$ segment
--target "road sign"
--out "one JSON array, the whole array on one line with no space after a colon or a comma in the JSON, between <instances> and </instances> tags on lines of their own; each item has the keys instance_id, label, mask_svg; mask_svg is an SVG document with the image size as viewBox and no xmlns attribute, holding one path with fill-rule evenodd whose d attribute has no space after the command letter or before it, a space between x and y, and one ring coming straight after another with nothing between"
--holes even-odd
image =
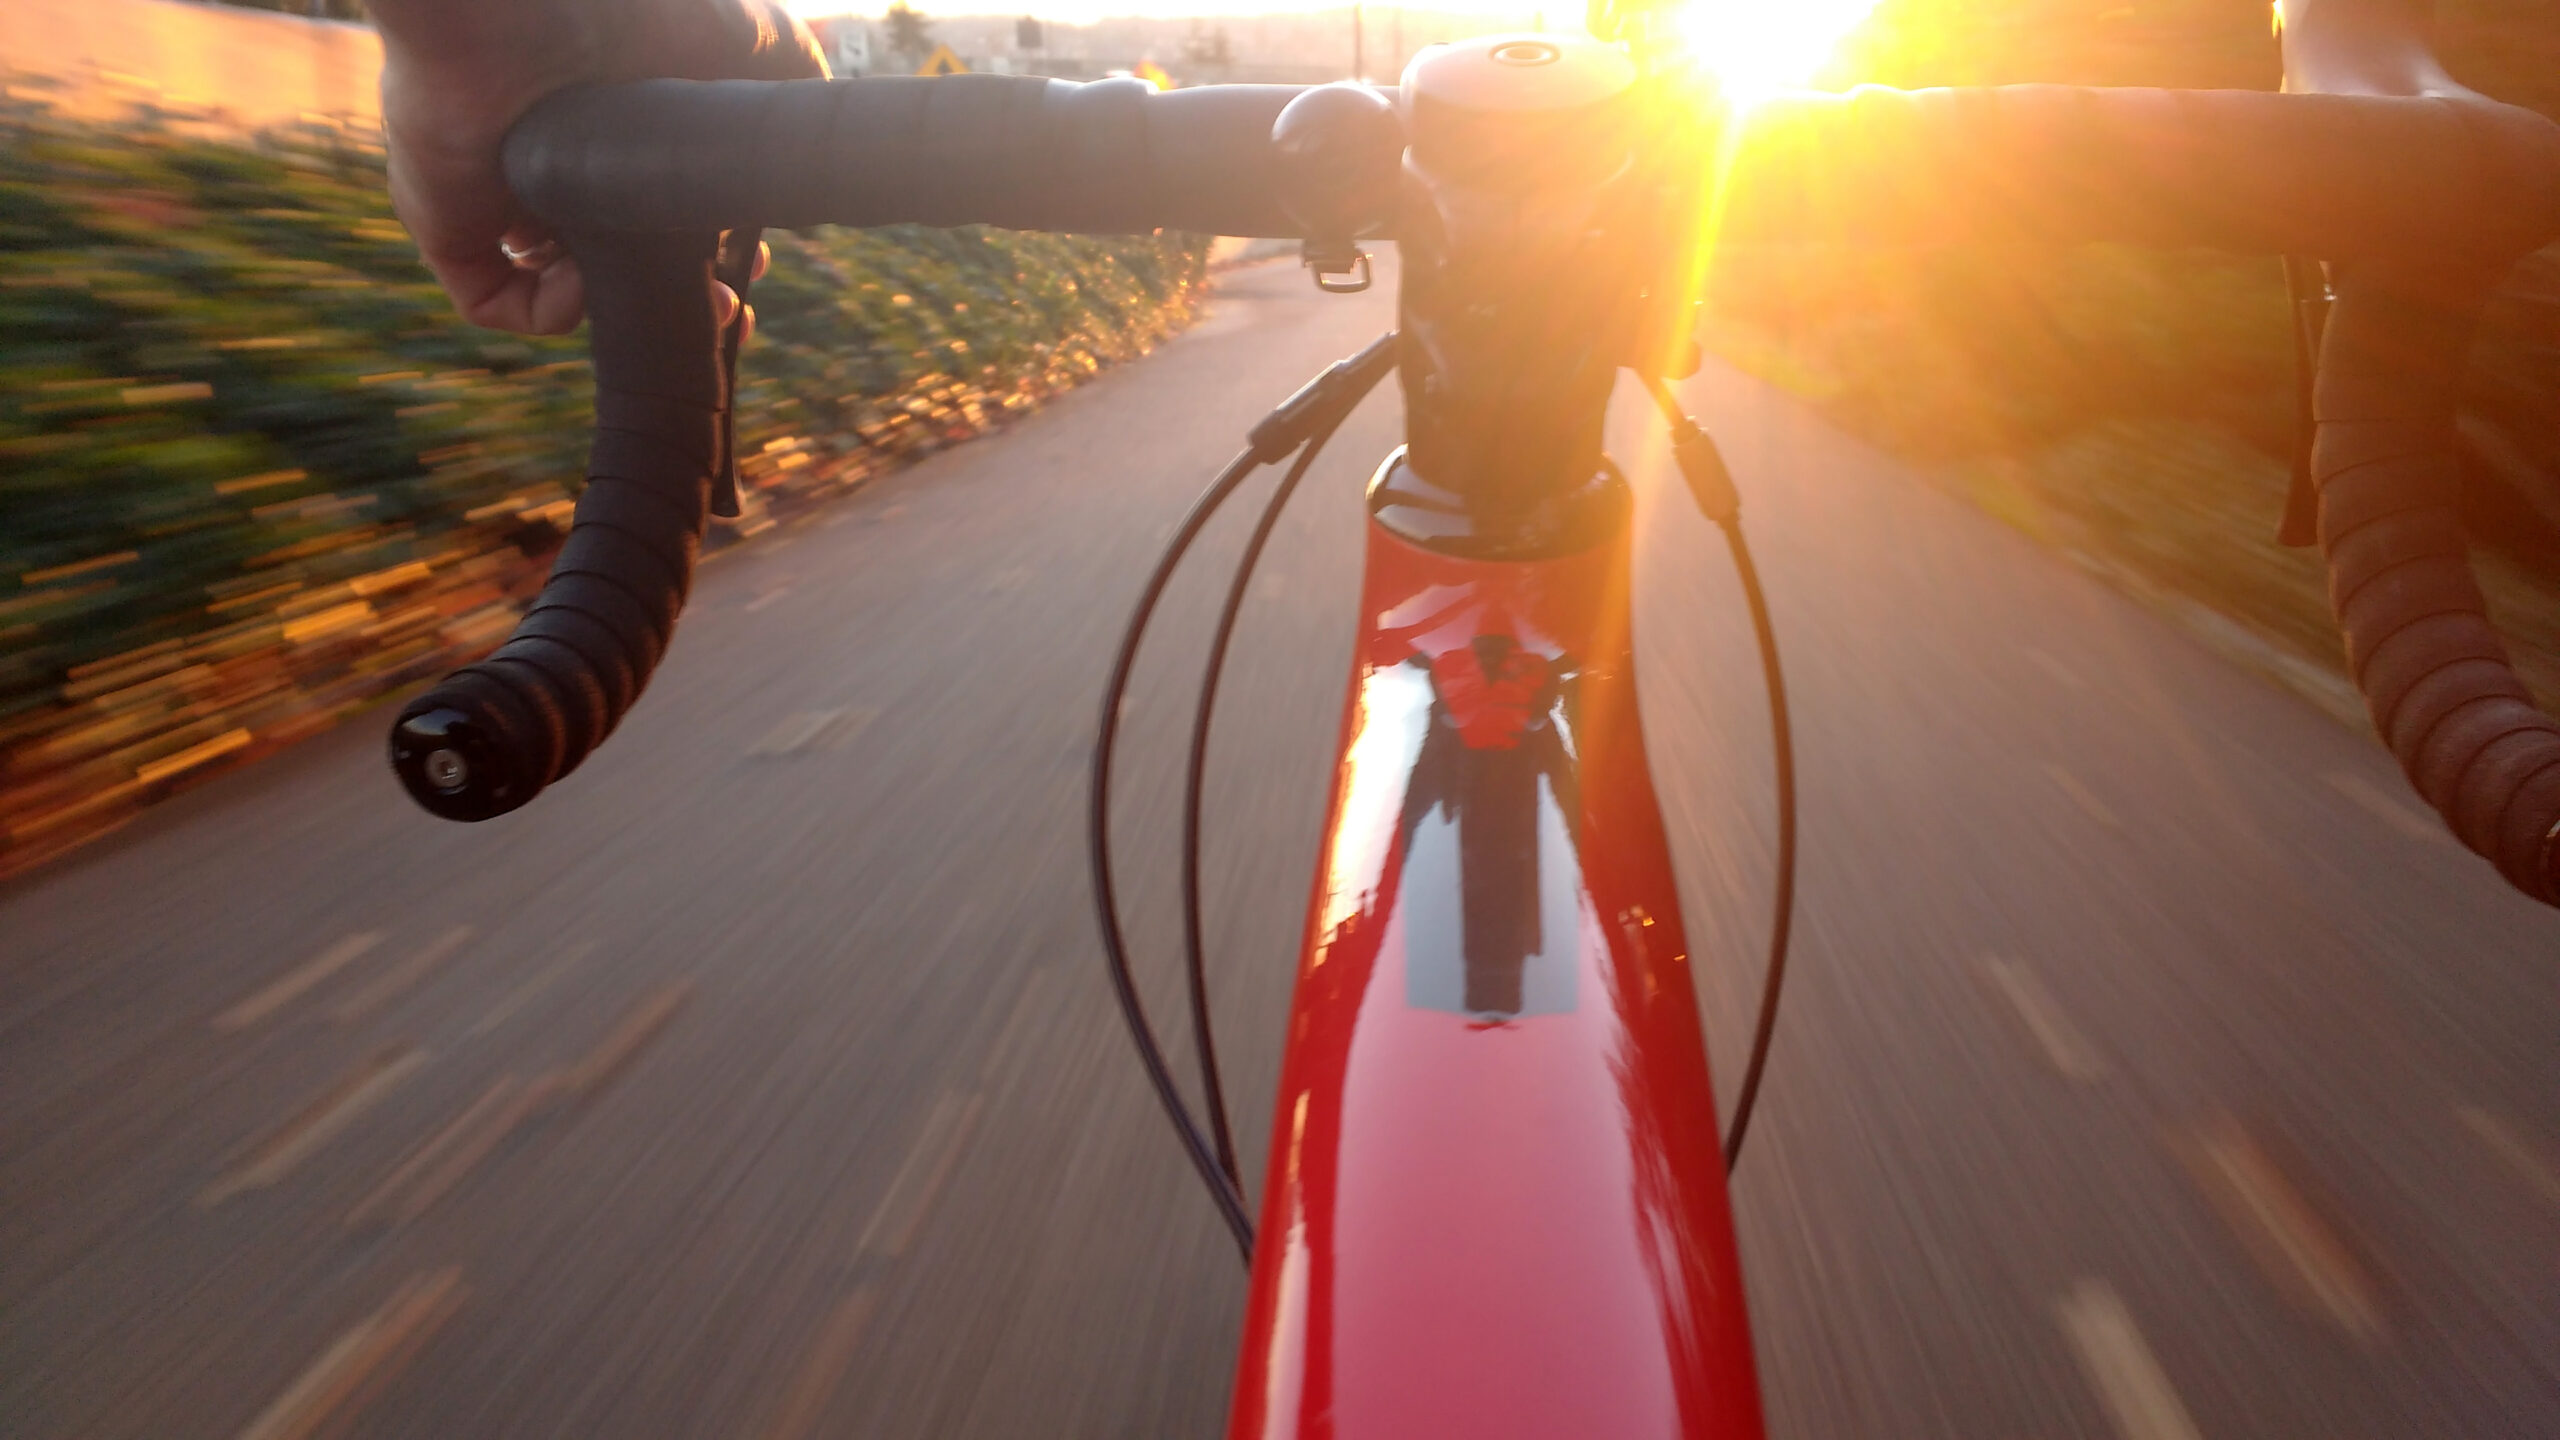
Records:
<instances>
[{"instance_id":1,"label":"road sign","mask_svg":"<svg viewBox=\"0 0 2560 1440\"><path fill-rule=\"evenodd\" d=\"M969 73L968 68L947 44L937 46L916 72L919 76L935 77Z\"/></svg>"}]
</instances>

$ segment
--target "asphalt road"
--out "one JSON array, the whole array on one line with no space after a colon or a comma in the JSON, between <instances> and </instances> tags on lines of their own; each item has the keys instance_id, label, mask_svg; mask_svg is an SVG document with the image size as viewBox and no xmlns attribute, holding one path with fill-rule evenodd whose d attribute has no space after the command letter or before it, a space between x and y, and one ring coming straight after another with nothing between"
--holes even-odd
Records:
<instances>
[{"instance_id":1,"label":"asphalt road","mask_svg":"<svg viewBox=\"0 0 2560 1440\"><path fill-rule=\"evenodd\" d=\"M1198 329L999 436L955 449L709 567L669 665L614 742L528 812L479 828L426 820L394 791L369 722L197 791L0 896L0 1434L29 1437L1151 1436L1217 1431L1243 1285L1116 1032L1084 903L1080 767L1109 645L1159 538L1265 405L1389 323L1388 297L1321 298L1286 264L1239 272ZM1745 487L1802 715L1806 850L1797 977L1737 1200L1774 1433L1790 1437L2479 1437L2560 1435L2560 927L2435 833L2376 748L1750 381L1714 370L1690 387ZM1231 681L1211 800L1213 942L1247 1154L1257 1157L1347 654L1363 480L1397 425L1385 394L1347 426L1277 538ZM1761 701L1734 584L1631 405L1615 442L1647 492L1639 597L1649 722L1721 1066L1738 1065L1761 942L1771 829ZM1125 823L1142 944L1170 959L1173 756L1215 573L1202 572L1140 677Z\"/></svg>"}]
</instances>

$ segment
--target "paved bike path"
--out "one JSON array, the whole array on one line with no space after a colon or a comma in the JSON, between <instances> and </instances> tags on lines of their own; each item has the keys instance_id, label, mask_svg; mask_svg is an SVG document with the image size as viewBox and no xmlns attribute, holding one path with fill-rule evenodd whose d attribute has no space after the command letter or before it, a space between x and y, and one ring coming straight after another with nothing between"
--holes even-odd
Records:
<instances>
[{"instance_id":1,"label":"paved bike path","mask_svg":"<svg viewBox=\"0 0 2560 1440\"><path fill-rule=\"evenodd\" d=\"M1329 301L1282 264L1236 273L1206 324L1002 435L955 449L708 569L672 660L615 741L527 813L481 828L430 822L394 794L368 723L181 798L76 859L0 891L0 1411L12 1436L701 1436L1204 1435L1219 1425L1243 1285L1116 1033L1083 903L1081 763L1108 645L1161 534L1268 402L1391 323L1387 292ZM1738 1196L1777 1433L1805 1437L2546 1434L2560 1410L2560 1097L2548 1083L2560 929L2427 829L2378 751L1752 382L1715 371L1691 387L1740 476L1784 631L1802 726L1807 841L1797 981ZM1348 644L1360 483L1396 427L1389 395L1347 425L1277 538L1237 655L1211 796L1213 943L1247 1154L1257 1158ZM1762 932L1769 829L1761 700L1733 587L1711 535L1646 463L1652 427L1626 407L1616 446L1648 480L1640 618L1652 739L1723 1065L1737 1063ZM1165 650L1140 676L1132 753L1172 755L1216 574L1174 597ZM1142 944L1170 956L1172 766L1138 778L1123 809Z\"/></svg>"}]
</instances>

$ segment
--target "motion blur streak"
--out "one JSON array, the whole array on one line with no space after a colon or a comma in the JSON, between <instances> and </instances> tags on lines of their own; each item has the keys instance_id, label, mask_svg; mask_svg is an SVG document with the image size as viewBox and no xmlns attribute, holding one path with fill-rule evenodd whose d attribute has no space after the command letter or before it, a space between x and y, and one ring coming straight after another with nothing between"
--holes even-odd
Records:
<instances>
[{"instance_id":1,"label":"motion blur streak","mask_svg":"<svg viewBox=\"0 0 2560 1440\"><path fill-rule=\"evenodd\" d=\"M395 793L370 726L352 727L166 804L117 837L0 892L0 1424L27 1440L356 1433L382 1440L493 1436L1111 1437L1213 1434L1226 1411L1243 1279L1122 1045L1091 936L1078 838L1086 721L1136 579L1182 505L1274 398L1388 327L1393 266L1366 298L1326 300L1287 264L1238 272L1200 328L996 437L959 447L708 567L663 675L611 745L538 806L483 828L433 822ZM2560 1432L2559 1093L2549 1083L2560 921L2505 892L2484 866L2375 808L2404 789L2379 749L1754 382L1713 365L1687 389L1741 483L1796 687L1806 835L1798 962L1735 1207L1773 1435L1792 1437L2479 1437ZM1364 479L1396 431L1384 393L1347 425L1280 529L1238 643L1209 791L1209 940L1243 1154L1259 1158L1349 655ZM1636 620L1648 731L1720 1080L1730 1090L1754 999L1770 846L1764 710L1741 606L1714 537L1652 465L1659 421L1630 393L1611 447L1640 471ZM1174 595L1131 704L1130 899L1161 1014L1176 1008L1173 851L1182 728L1221 574L1207 566ZM382 982L466 924L471 935L399 986ZM2056 769L2121 823L2100 825Z\"/></svg>"}]
</instances>

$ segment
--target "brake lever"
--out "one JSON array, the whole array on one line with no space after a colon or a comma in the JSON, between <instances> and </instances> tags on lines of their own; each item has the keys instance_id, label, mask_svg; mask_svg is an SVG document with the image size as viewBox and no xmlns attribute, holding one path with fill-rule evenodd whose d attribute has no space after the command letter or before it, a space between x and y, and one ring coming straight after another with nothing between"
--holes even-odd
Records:
<instances>
[{"instance_id":1,"label":"brake lever","mask_svg":"<svg viewBox=\"0 0 2560 1440\"><path fill-rule=\"evenodd\" d=\"M748 320L747 300L761 240L761 228L724 231L714 262L713 275L739 298L738 308L720 332L721 402L716 414L714 442L719 463L713 475L710 514L724 518L737 518L742 513L735 445L736 371Z\"/></svg>"}]
</instances>

